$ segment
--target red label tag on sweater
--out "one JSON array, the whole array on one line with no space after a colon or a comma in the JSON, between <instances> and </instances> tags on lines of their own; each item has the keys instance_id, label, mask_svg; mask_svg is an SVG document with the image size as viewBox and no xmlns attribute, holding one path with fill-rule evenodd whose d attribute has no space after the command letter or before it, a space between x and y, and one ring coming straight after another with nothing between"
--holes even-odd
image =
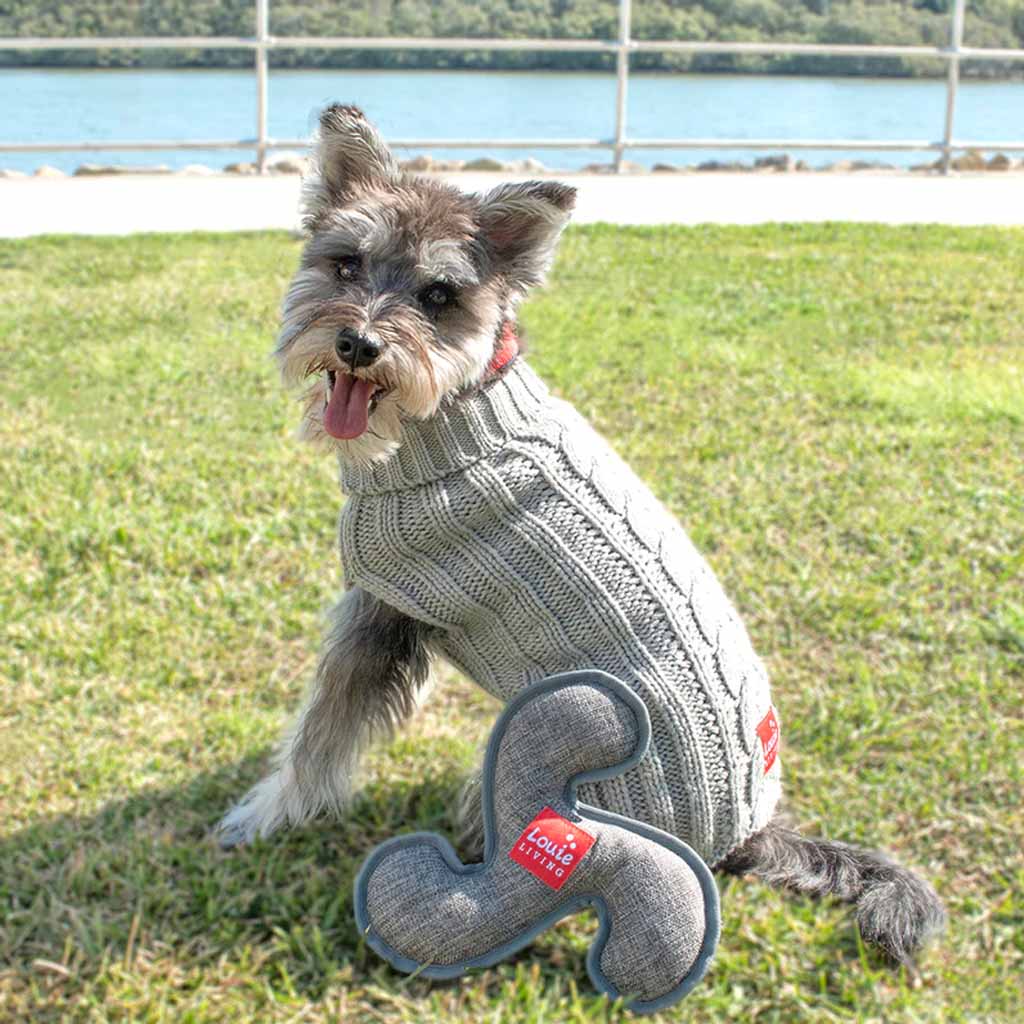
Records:
<instances>
[{"instance_id":1,"label":"red label tag on sweater","mask_svg":"<svg viewBox=\"0 0 1024 1024\"><path fill-rule=\"evenodd\" d=\"M560 889L595 842L595 838L548 807L544 807L529 824L515 843L509 854L511 859L555 890Z\"/></svg>"},{"instance_id":2,"label":"red label tag on sweater","mask_svg":"<svg viewBox=\"0 0 1024 1024\"><path fill-rule=\"evenodd\" d=\"M769 771L776 760L780 736L780 730L774 709L770 707L768 712L755 729L761 742L764 756L764 768L765 774Z\"/></svg>"}]
</instances>

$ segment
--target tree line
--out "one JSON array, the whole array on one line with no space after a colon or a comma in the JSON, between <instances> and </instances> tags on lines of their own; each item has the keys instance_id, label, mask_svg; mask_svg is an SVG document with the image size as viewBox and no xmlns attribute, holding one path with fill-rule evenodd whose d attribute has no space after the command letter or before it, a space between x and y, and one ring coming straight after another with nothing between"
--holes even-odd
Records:
<instances>
[{"instance_id":1,"label":"tree line","mask_svg":"<svg viewBox=\"0 0 1024 1024\"><path fill-rule=\"evenodd\" d=\"M632 32L635 39L750 41L943 46L949 42L951 0L633 0ZM615 0L284 0L271 0L271 34L281 36L406 36L582 38L614 39L618 32L618 6ZM253 0L0 0L0 36L253 35L255 14ZM310 48L270 52L271 66L287 68L407 68L607 70L615 63L611 54L573 52L344 50ZM929 77L945 73L944 62L929 59L658 53L634 54L631 65L636 70L708 72L798 73ZM0 66L122 67L249 67L252 53L244 50L58 50L0 52ZM1019 0L968 0L965 44L979 47L1024 48L1024 4ZM967 61L961 73L969 77L1008 77L1024 73L1024 62Z\"/></svg>"}]
</instances>

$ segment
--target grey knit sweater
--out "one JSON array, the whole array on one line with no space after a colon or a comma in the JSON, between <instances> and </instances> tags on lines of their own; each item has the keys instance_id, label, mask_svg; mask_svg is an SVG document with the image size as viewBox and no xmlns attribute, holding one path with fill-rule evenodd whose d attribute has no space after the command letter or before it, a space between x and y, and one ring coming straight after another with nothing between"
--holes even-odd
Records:
<instances>
[{"instance_id":1,"label":"grey knit sweater","mask_svg":"<svg viewBox=\"0 0 1024 1024\"><path fill-rule=\"evenodd\" d=\"M442 651L458 668L492 694L506 702L527 685L555 672L597 667L623 680L641 697L650 712L653 742L646 758L623 776L581 787L580 799L658 827L683 839L712 865L768 821L780 795L780 768L775 752L778 737L767 677L732 606L684 531L605 442L570 405L555 399L520 357L504 374L471 396L450 401L431 420L406 422L402 446L389 460L366 467L341 463L341 487L350 497L341 515L340 546L347 579L414 618L435 626Z\"/></svg>"}]
</instances>

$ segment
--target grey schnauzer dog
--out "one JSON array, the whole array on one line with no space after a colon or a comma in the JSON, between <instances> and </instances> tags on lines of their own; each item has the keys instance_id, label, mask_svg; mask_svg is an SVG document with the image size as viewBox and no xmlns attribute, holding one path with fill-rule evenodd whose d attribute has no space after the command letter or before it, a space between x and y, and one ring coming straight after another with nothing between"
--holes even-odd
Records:
<instances>
[{"instance_id":1,"label":"grey schnauzer dog","mask_svg":"<svg viewBox=\"0 0 1024 1024\"><path fill-rule=\"evenodd\" d=\"M780 822L779 722L765 672L735 611L682 528L573 408L551 396L517 351L516 304L544 277L575 200L574 189L550 180L505 185L479 196L401 172L379 134L355 107L336 105L324 110L304 201L307 243L284 303L276 354L285 382L305 388L301 434L334 450L347 499L341 515L340 544L347 588L335 609L312 688L276 756L274 767L219 824L226 847L345 808L359 757L370 739L395 729L415 711L435 655L446 659L505 702L544 676L575 669L599 669L622 679L646 704L653 724L650 752L624 776L580 787L581 799L677 835L720 871L754 874L774 885L854 903L863 936L903 963L944 923L943 907L929 884L880 853L802 835ZM480 820L471 785L462 808L470 833Z\"/></svg>"}]
</instances>

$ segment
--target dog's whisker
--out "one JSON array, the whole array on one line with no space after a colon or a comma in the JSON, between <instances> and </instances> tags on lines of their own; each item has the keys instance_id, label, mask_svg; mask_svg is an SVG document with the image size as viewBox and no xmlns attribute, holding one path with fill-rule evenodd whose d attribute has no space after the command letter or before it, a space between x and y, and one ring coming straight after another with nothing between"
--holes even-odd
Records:
<instances>
[{"instance_id":1,"label":"dog's whisker","mask_svg":"<svg viewBox=\"0 0 1024 1024\"><path fill-rule=\"evenodd\" d=\"M425 345L416 338L414 350L414 353L419 360L430 381L431 391L436 393L437 389L437 381L433 365L429 357L429 353Z\"/></svg>"}]
</instances>

